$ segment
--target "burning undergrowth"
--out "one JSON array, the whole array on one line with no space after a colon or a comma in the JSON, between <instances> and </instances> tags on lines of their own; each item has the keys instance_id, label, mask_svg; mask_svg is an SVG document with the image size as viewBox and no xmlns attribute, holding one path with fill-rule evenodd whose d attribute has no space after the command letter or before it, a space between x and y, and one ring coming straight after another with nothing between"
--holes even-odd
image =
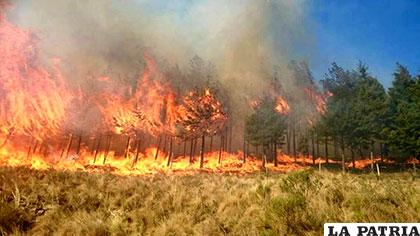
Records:
<instances>
[{"instance_id":1,"label":"burning undergrowth","mask_svg":"<svg viewBox=\"0 0 420 236\"><path fill-rule=\"evenodd\" d=\"M133 85L121 78L116 79L112 73L104 73L99 76L89 76L82 84L73 82L72 74L61 72L61 61L57 58L45 63L41 58L41 53L38 47L40 40L32 31L23 29L8 21L6 14L9 7L2 3L0 15L0 95L0 164L12 166L29 166L36 169L47 169L51 168L89 171L106 170L121 174L144 174L162 172L193 172L199 169L212 172L229 172L248 173L268 168L273 171L284 171L302 168L307 164L304 159L299 163L283 154L274 155L281 164L274 167L266 167L267 158L255 153L233 152L232 143L238 140L234 132L242 136L237 130L237 109L229 99L233 96L219 82L211 80L212 68L199 58L195 58L192 63L195 67L206 68L207 74L196 74L192 77L201 79L196 81L184 79L179 73L171 74L161 70L153 55L146 50L143 54L143 68L139 70L136 81ZM281 93L285 88L278 89L272 83L267 90L270 96L275 99L275 111L283 116L293 115L298 109L288 104L289 98ZM325 96L307 88L308 99L315 102L316 111L325 109ZM250 104L254 109L258 107L262 98L258 97Z\"/></svg>"}]
</instances>

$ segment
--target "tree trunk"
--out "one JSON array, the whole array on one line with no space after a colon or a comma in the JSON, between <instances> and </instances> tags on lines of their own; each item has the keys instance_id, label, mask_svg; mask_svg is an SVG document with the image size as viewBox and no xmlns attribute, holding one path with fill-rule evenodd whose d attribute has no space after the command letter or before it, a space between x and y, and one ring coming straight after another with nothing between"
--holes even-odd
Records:
<instances>
[{"instance_id":1,"label":"tree trunk","mask_svg":"<svg viewBox=\"0 0 420 236\"><path fill-rule=\"evenodd\" d=\"M335 136L334 138L334 144L333 142L334 150L334 159L337 160L338 153L337 146L337 142Z\"/></svg>"},{"instance_id":2,"label":"tree trunk","mask_svg":"<svg viewBox=\"0 0 420 236\"><path fill-rule=\"evenodd\" d=\"M81 146L82 136L81 132L78 137L78 141L76 153L78 156L80 154Z\"/></svg>"},{"instance_id":3,"label":"tree trunk","mask_svg":"<svg viewBox=\"0 0 420 236\"><path fill-rule=\"evenodd\" d=\"M126 144L124 151L124 158L127 158L128 157L130 144L131 138L132 137L128 136Z\"/></svg>"},{"instance_id":4,"label":"tree trunk","mask_svg":"<svg viewBox=\"0 0 420 236\"><path fill-rule=\"evenodd\" d=\"M33 144L32 138L28 149L27 155L27 159L29 159L31 154L32 148L32 142ZM64 142L63 146L64 146L61 153L60 158L62 158L65 148L64 144L66 143Z\"/></svg>"},{"instance_id":5,"label":"tree trunk","mask_svg":"<svg viewBox=\"0 0 420 236\"><path fill-rule=\"evenodd\" d=\"M383 160L383 144L381 141L379 144L380 152L379 150L380 155L380 159ZM372 151L373 153L373 150Z\"/></svg>"},{"instance_id":6,"label":"tree trunk","mask_svg":"<svg viewBox=\"0 0 420 236\"><path fill-rule=\"evenodd\" d=\"M295 126L293 123L293 131L292 129L293 133L292 135L293 143L293 154L295 162L297 161L296 145L296 133Z\"/></svg>"},{"instance_id":7,"label":"tree trunk","mask_svg":"<svg viewBox=\"0 0 420 236\"><path fill-rule=\"evenodd\" d=\"M359 147L359 151L358 149L359 153L360 159L364 159L363 154L363 152L362 147Z\"/></svg>"},{"instance_id":8,"label":"tree trunk","mask_svg":"<svg viewBox=\"0 0 420 236\"><path fill-rule=\"evenodd\" d=\"M229 148L228 150L231 154L232 150L232 140L233 132L233 128L231 125L229 128Z\"/></svg>"},{"instance_id":9,"label":"tree trunk","mask_svg":"<svg viewBox=\"0 0 420 236\"><path fill-rule=\"evenodd\" d=\"M263 145L263 151L262 164L262 168L265 169L266 163L267 149L267 145Z\"/></svg>"},{"instance_id":10,"label":"tree trunk","mask_svg":"<svg viewBox=\"0 0 420 236\"><path fill-rule=\"evenodd\" d=\"M325 153L326 163L329 163L328 152L328 137L329 136L325 135Z\"/></svg>"},{"instance_id":11,"label":"tree trunk","mask_svg":"<svg viewBox=\"0 0 420 236\"><path fill-rule=\"evenodd\" d=\"M42 149L44 145L44 141L41 141L38 146L39 147L37 152L39 155L42 151Z\"/></svg>"},{"instance_id":12,"label":"tree trunk","mask_svg":"<svg viewBox=\"0 0 420 236\"><path fill-rule=\"evenodd\" d=\"M39 142L38 140L35 140L35 143L32 149L31 158L34 153L35 155ZM67 151L67 148L66 149Z\"/></svg>"},{"instance_id":13,"label":"tree trunk","mask_svg":"<svg viewBox=\"0 0 420 236\"><path fill-rule=\"evenodd\" d=\"M204 162L204 154L205 140L205 136L203 133L202 138L202 144L201 148L200 161L200 168L203 168Z\"/></svg>"},{"instance_id":14,"label":"tree trunk","mask_svg":"<svg viewBox=\"0 0 420 236\"><path fill-rule=\"evenodd\" d=\"M112 135L109 135L108 142L105 153L103 161L103 164L107 163L106 162L106 160L109 154L112 142Z\"/></svg>"},{"instance_id":15,"label":"tree trunk","mask_svg":"<svg viewBox=\"0 0 420 236\"><path fill-rule=\"evenodd\" d=\"M314 165L315 163L315 158L316 160L315 153L315 140L313 132L311 135L311 143L312 159Z\"/></svg>"},{"instance_id":16,"label":"tree trunk","mask_svg":"<svg viewBox=\"0 0 420 236\"><path fill-rule=\"evenodd\" d=\"M254 146L256 147L256 157L260 156L259 155L259 145Z\"/></svg>"},{"instance_id":17,"label":"tree trunk","mask_svg":"<svg viewBox=\"0 0 420 236\"><path fill-rule=\"evenodd\" d=\"M345 137L341 136L341 150L342 160L342 164L343 172L345 172L345 159L344 155L345 149L344 138Z\"/></svg>"},{"instance_id":18,"label":"tree trunk","mask_svg":"<svg viewBox=\"0 0 420 236\"><path fill-rule=\"evenodd\" d=\"M224 136L222 135L219 137L221 138L220 143L219 153L218 164L221 164L222 152L224 144Z\"/></svg>"},{"instance_id":19,"label":"tree trunk","mask_svg":"<svg viewBox=\"0 0 420 236\"><path fill-rule=\"evenodd\" d=\"M246 151L246 156L247 158L250 154L250 144L251 143L247 142Z\"/></svg>"},{"instance_id":20,"label":"tree trunk","mask_svg":"<svg viewBox=\"0 0 420 236\"><path fill-rule=\"evenodd\" d=\"M350 149L351 152L352 164L354 170L356 166L355 165L355 154L353 148Z\"/></svg>"},{"instance_id":21,"label":"tree trunk","mask_svg":"<svg viewBox=\"0 0 420 236\"><path fill-rule=\"evenodd\" d=\"M170 138L169 151L167 161L167 166L169 167L171 163L172 159L171 161L172 157L172 153L173 143L173 139L171 136Z\"/></svg>"},{"instance_id":22,"label":"tree trunk","mask_svg":"<svg viewBox=\"0 0 420 236\"><path fill-rule=\"evenodd\" d=\"M165 154L167 151L167 137L168 136L164 135L164 143L162 149Z\"/></svg>"},{"instance_id":23,"label":"tree trunk","mask_svg":"<svg viewBox=\"0 0 420 236\"><path fill-rule=\"evenodd\" d=\"M10 137L11 137L13 133L14 132L9 130L7 135L4 140L2 144L0 144L0 149L4 147L7 143Z\"/></svg>"},{"instance_id":24,"label":"tree trunk","mask_svg":"<svg viewBox=\"0 0 420 236\"><path fill-rule=\"evenodd\" d=\"M307 159L310 159L311 157L311 138L308 138L307 142L306 146L307 144L307 154L306 152L307 156Z\"/></svg>"},{"instance_id":25,"label":"tree trunk","mask_svg":"<svg viewBox=\"0 0 420 236\"><path fill-rule=\"evenodd\" d=\"M224 141L224 146L223 150L227 152L228 152L229 135L228 131L228 127L227 126L225 130Z\"/></svg>"},{"instance_id":26,"label":"tree trunk","mask_svg":"<svg viewBox=\"0 0 420 236\"><path fill-rule=\"evenodd\" d=\"M370 153L371 167L371 171L373 174L374 170L374 165L373 156L373 152Z\"/></svg>"},{"instance_id":27,"label":"tree trunk","mask_svg":"<svg viewBox=\"0 0 420 236\"><path fill-rule=\"evenodd\" d=\"M195 140L191 139L190 148L190 163L193 163L193 153L194 145L194 141Z\"/></svg>"},{"instance_id":28,"label":"tree trunk","mask_svg":"<svg viewBox=\"0 0 420 236\"><path fill-rule=\"evenodd\" d=\"M185 140L187 139L183 140L184 144L183 149L183 158L187 157L186 156L186 148L187 140Z\"/></svg>"},{"instance_id":29,"label":"tree trunk","mask_svg":"<svg viewBox=\"0 0 420 236\"><path fill-rule=\"evenodd\" d=\"M274 141L274 166L277 167L278 166L277 151L277 143L278 142Z\"/></svg>"},{"instance_id":30,"label":"tree trunk","mask_svg":"<svg viewBox=\"0 0 420 236\"><path fill-rule=\"evenodd\" d=\"M243 163L247 162L246 161L246 141L244 136L243 143Z\"/></svg>"},{"instance_id":31,"label":"tree trunk","mask_svg":"<svg viewBox=\"0 0 420 236\"><path fill-rule=\"evenodd\" d=\"M94 163L93 161L94 165L96 162L97 156L99 152L99 150L101 143L101 136L99 136L98 139L97 144L95 149L94 158Z\"/></svg>"},{"instance_id":32,"label":"tree trunk","mask_svg":"<svg viewBox=\"0 0 420 236\"><path fill-rule=\"evenodd\" d=\"M66 148L66 158L67 160L70 151L73 140L73 134L70 134L70 136L68 144ZM37 141L34 147L33 152L35 152L38 141Z\"/></svg>"},{"instance_id":33,"label":"tree trunk","mask_svg":"<svg viewBox=\"0 0 420 236\"><path fill-rule=\"evenodd\" d=\"M286 134L286 141L287 145L286 146L287 150L287 154L289 155L291 154L290 149L290 130L288 127Z\"/></svg>"},{"instance_id":34,"label":"tree trunk","mask_svg":"<svg viewBox=\"0 0 420 236\"><path fill-rule=\"evenodd\" d=\"M159 136L158 141L158 143L155 154L155 160L157 160L159 152L160 145L161 143L161 138L162 140L161 136Z\"/></svg>"},{"instance_id":35,"label":"tree trunk","mask_svg":"<svg viewBox=\"0 0 420 236\"><path fill-rule=\"evenodd\" d=\"M383 147L383 155L381 157L381 162L385 161L384 160L384 158L388 158L387 157L389 153L388 154L388 149L386 143L384 143L382 149Z\"/></svg>"},{"instance_id":36,"label":"tree trunk","mask_svg":"<svg viewBox=\"0 0 420 236\"><path fill-rule=\"evenodd\" d=\"M67 139L65 139L62 144L62 147L60 155L60 159L63 158L64 152L66 151L67 143ZM33 140L32 142L32 139L30 145L27 156L29 158L31 153L32 147Z\"/></svg>"},{"instance_id":37,"label":"tree trunk","mask_svg":"<svg viewBox=\"0 0 420 236\"><path fill-rule=\"evenodd\" d=\"M193 151L193 155L192 156L194 162L195 160L194 161L197 147L198 138L197 138L195 139L194 140Z\"/></svg>"},{"instance_id":38,"label":"tree trunk","mask_svg":"<svg viewBox=\"0 0 420 236\"><path fill-rule=\"evenodd\" d=\"M96 137L95 135L92 139L92 141L91 145L89 149L90 149L90 154L93 155L95 150L96 141Z\"/></svg>"},{"instance_id":39,"label":"tree trunk","mask_svg":"<svg viewBox=\"0 0 420 236\"><path fill-rule=\"evenodd\" d=\"M319 137L317 133L316 136L316 145L317 149L316 156L318 158L320 158L320 148Z\"/></svg>"},{"instance_id":40,"label":"tree trunk","mask_svg":"<svg viewBox=\"0 0 420 236\"><path fill-rule=\"evenodd\" d=\"M136 148L136 152L135 159L133 163L133 167L132 165L133 168L136 164L138 160L139 155L141 146L141 140L142 139L138 138Z\"/></svg>"}]
</instances>

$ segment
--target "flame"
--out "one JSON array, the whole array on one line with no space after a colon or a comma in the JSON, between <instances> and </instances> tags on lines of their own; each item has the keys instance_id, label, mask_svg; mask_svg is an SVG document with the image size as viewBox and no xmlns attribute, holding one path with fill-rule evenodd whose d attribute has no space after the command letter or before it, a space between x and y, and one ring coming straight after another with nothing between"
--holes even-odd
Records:
<instances>
[{"instance_id":1,"label":"flame","mask_svg":"<svg viewBox=\"0 0 420 236\"><path fill-rule=\"evenodd\" d=\"M252 100L249 102L249 106L253 109L255 110L260 104L260 101L258 100Z\"/></svg>"},{"instance_id":2,"label":"flame","mask_svg":"<svg viewBox=\"0 0 420 236\"><path fill-rule=\"evenodd\" d=\"M66 116L66 110L74 95L67 88L59 68L59 60L53 60L52 74L39 63L37 49L35 46L36 38L31 32L20 29L6 20L4 10L1 8L0 17L0 33L1 37L0 44L0 118L1 136L7 136L12 134L16 136L23 135L31 137L40 140L48 138L58 134Z\"/></svg>"},{"instance_id":3,"label":"flame","mask_svg":"<svg viewBox=\"0 0 420 236\"><path fill-rule=\"evenodd\" d=\"M118 91L113 90L104 92L100 95L100 101L98 101L98 105L104 117L104 122L109 129L116 134L125 134L132 135L141 132L152 134L156 136L160 134L171 133L175 133L175 122L178 116L176 100L176 95L172 90L169 84L162 83L162 76L158 69L156 64L150 55L146 54L144 56L146 63L145 71L139 77L136 88L133 94L128 87L123 88Z\"/></svg>"},{"instance_id":4,"label":"flame","mask_svg":"<svg viewBox=\"0 0 420 236\"><path fill-rule=\"evenodd\" d=\"M5 16L4 5L0 4L0 157L0 166L27 166L34 169L46 170L51 169L93 172L110 172L122 175L140 175L160 173L188 174L203 171L218 173L248 173L260 171L262 167L261 159L249 155L244 163L242 152L228 153L220 146L218 151L208 151L205 155L203 169L198 161L197 151L193 154L193 158L179 154L180 144L184 141L184 149L187 141L191 143L199 137L220 135L228 119L222 104L210 88L189 92L184 96L180 96L173 91L170 83L159 70L158 65L148 53L144 55L145 67L138 79L135 89L117 84L111 77L104 75L93 80L100 85L99 90L87 95L77 88L71 89L66 83L59 66L60 60L56 58L52 60L50 67L43 65L39 60L36 37L29 31L21 29L7 21ZM276 168L271 164L266 164L265 169L269 171L286 171L304 168L313 161L305 157L293 158L286 155L278 155L280 163ZM276 110L281 113L288 113L290 108L284 97L278 96ZM83 127L83 121L86 112L95 112L95 122L86 122L94 127ZM118 152L121 147L121 138L127 138L123 156ZM155 144L151 144L155 136L159 141ZM178 149L172 149L173 143L178 144ZM170 138L170 149L166 142ZM160 143L163 137L165 145Z\"/></svg>"},{"instance_id":5,"label":"flame","mask_svg":"<svg viewBox=\"0 0 420 236\"><path fill-rule=\"evenodd\" d=\"M111 172L120 175L143 175L160 173L175 174L193 174L198 172L231 173L246 174L261 171L262 161L251 156L247 157L246 162L243 162L243 153L239 152L235 154L224 152L210 152L205 154L205 167L201 169L198 162L190 163L189 157L176 156L168 167L167 162L167 153L161 152L155 160L156 147L146 148L145 152L140 154L139 161L134 163L135 154L131 152L127 158L118 157L112 152L106 157L105 153L100 153L94 163L94 158L87 150L83 150L80 155L71 155L67 158L61 158L56 154L46 157L40 154L33 154L32 158L28 159L25 152L14 149L10 150L7 148L0 149L0 166L27 166L33 169L44 170L51 169L77 171L96 172ZM276 167L271 164L266 165L267 171L278 171L283 172L305 168L306 163L300 162L301 158L295 163L293 159L285 155L279 155L280 164ZM106 164L103 164L103 158L107 158Z\"/></svg>"},{"instance_id":6,"label":"flame","mask_svg":"<svg viewBox=\"0 0 420 236\"><path fill-rule=\"evenodd\" d=\"M305 91L308 96L309 99L313 104L317 112L321 114L324 114L326 110L327 106L327 98L333 95L329 92L328 92L325 94L320 93L309 88L305 88Z\"/></svg>"},{"instance_id":7,"label":"flame","mask_svg":"<svg viewBox=\"0 0 420 236\"><path fill-rule=\"evenodd\" d=\"M276 101L276 105L275 110L280 113L283 114L288 114L290 110L289 104L287 102L283 97L279 96L278 96Z\"/></svg>"},{"instance_id":8,"label":"flame","mask_svg":"<svg viewBox=\"0 0 420 236\"><path fill-rule=\"evenodd\" d=\"M182 127L180 132L182 136L186 136L190 138L200 136L204 134L214 134L221 131L225 124L227 120L227 116L222 110L222 106L220 102L216 99L214 95L209 88L205 88L203 94L193 91L189 92L183 99L183 104L179 106L179 116L177 124Z\"/></svg>"}]
</instances>

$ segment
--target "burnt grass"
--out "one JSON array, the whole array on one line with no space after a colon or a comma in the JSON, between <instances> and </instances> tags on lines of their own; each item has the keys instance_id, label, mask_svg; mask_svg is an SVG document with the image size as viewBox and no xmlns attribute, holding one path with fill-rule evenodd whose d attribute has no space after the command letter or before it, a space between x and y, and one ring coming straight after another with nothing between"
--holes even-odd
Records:
<instances>
[{"instance_id":1,"label":"burnt grass","mask_svg":"<svg viewBox=\"0 0 420 236\"><path fill-rule=\"evenodd\" d=\"M420 222L420 178L416 178L409 171L399 172L394 171L381 173L381 178L367 172L344 173L334 170L318 172L315 168L283 174L275 173L259 173L247 175L199 173L194 175L182 176L155 175L151 176L118 176L106 173L71 172L51 170L39 171L26 168L0 167L0 235L20 234L40 235L226 235L321 235L324 222Z\"/></svg>"}]
</instances>

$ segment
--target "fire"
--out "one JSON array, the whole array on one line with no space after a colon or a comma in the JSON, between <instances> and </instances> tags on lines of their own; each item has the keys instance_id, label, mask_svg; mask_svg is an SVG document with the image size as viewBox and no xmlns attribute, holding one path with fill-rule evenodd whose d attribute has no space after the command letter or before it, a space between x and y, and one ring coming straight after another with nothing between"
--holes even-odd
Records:
<instances>
[{"instance_id":1,"label":"fire","mask_svg":"<svg viewBox=\"0 0 420 236\"><path fill-rule=\"evenodd\" d=\"M227 137L223 133L229 118L222 103L217 98L217 94L210 88L198 89L180 94L175 93L170 82L166 80L152 56L146 53L144 57L145 67L139 75L134 88L118 84L109 75L102 75L93 80L100 85L97 91L85 93L79 88L70 88L61 72L59 59L52 60L51 66L43 65L38 55L37 38L29 31L21 29L6 20L4 8L0 9L0 166L27 166L34 169L52 169L93 172L105 171L123 175L134 174L175 173L194 173L198 171L240 173L260 171L262 167L261 157L248 156L245 163L242 152L230 153L226 151ZM279 155L280 166L266 165L267 171L285 171L305 168L309 161L303 158L296 161L285 155ZM275 110L286 115L290 110L289 104L283 97L277 96ZM221 137L220 141L213 141L213 137ZM258 106L257 100L253 105Z\"/></svg>"},{"instance_id":2,"label":"fire","mask_svg":"<svg viewBox=\"0 0 420 236\"><path fill-rule=\"evenodd\" d=\"M289 105L285 99L283 98L284 97L278 96L276 101L276 105L275 110L280 113L282 114L286 114L289 113L290 109Z\"/></svg>"},{"instance_id":3,"label":"fire","mask_svg":"<svg viewBox=\"0 0 420 236\"><path fill-rule=\"evenodd\" d=\"M320 93L309 88L305 88L305 91L308 96L310 101L314 104L316 111L321 114L324 114L326 110L327 102L327 98L331 96L332 96L332 94L328 92L325 94Z\"/></svg>"},{"instance_id":4,"label":"fire","mask_svg":"<svg viewBox=\"0 0 420 236\"><path fill-rule=\"evenodd\" d=\"M256 100L253 100L249 102L249 106L253 109L255 109L260 105L260 101Z\"/></svg>"},{"instance_id":5,"label":"fire","mask_svg":"<svg viewBox=\"0 0 420 236\"><path fill-rule=\"evenodd\" d=\"M2 35L0 42L0 122L1 132L0 136L7 140L12 136L24 136L39 140L46 139L58 134L66 116L67 108L74 95L67 88L59 68L58 60L53 61L52 73L43 67L38 59L38 53L35 46L36 38L31 32L22 30L7 21L5 17L4 9L1 9L0 16L0 35Z\"/></svg>"},{"instance_id":6,"label":"fire","mask_svg":"<svg viewBox=\"0 0 420 236\"><path fill-rule=\"evenodd\" d=\"M215 97L211 92L209 88L205 88L202 95L194 91L190 92L188 95L183 98L183 104L179 106L179 114L178 125L182 125L184 129L183 134L192 137L200 136L203 134L212 134L218 132L223 128L227 118L225 114L222 110L222 105Z\"/></svg>"}]
</instances>

